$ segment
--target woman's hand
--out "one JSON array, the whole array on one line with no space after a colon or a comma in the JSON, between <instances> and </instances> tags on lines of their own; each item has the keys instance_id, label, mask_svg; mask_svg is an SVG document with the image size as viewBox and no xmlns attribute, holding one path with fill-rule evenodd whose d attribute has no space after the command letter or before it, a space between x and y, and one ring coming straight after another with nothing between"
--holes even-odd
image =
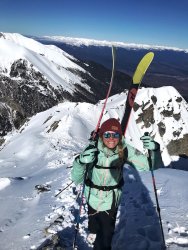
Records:
<instances>
[{"instance_id":1,"label":"woman's hand","mask_svg":"<svg viewBox=\"0 0 188 250\"><path fill-rule=\"evenodd\" d=\"M90 142L90 143L80 155L79 159L80 163L85 164L91 163L95 161L96 157L97 157L98 151L96 144L96 143L97 142L94 141Z\"/></svg>"},{"instance_id":2,"label":"woman's hand","mask_svg":"<svg viewBox=\"0 0 188 250\"><path fill-rule=\"evenodd\" d=\"M153 138L148 135L145 135L140 138L141 139L143 143L143 147L149 150L151 150L155 151L160 149L160 145L152 139Z\"/></svg>"}]
</instances>

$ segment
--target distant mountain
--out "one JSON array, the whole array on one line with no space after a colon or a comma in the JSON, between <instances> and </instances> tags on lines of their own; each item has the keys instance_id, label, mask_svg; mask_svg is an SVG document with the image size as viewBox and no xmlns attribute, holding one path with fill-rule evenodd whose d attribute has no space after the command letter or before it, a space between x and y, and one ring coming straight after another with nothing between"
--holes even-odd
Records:
<instances>
[{"instance_id":1,"label":"distant mountain","mask_svg":"<svg viewBox=\"0 0 188 250\"><path fill-rule=\"evenodd\" d=\"M136 66L140 59L146 52L150 51L154 51L155 55L154 60L144 80L145 84L152 87L173 86L181 93L184 98L188 101L188 50L184 50L172 47L155 46L131 44L116 42L98 41L94 40L77 38L58 37L51 37L33 37L34 39L39 41L45 44L53 44L70 54L81 60L88 61L93 61L101 64L108 68L112 67L111 66L111 52L110 48L113 43L117 48L117 70L132 75Z\"/></svg>"}]
</instances>

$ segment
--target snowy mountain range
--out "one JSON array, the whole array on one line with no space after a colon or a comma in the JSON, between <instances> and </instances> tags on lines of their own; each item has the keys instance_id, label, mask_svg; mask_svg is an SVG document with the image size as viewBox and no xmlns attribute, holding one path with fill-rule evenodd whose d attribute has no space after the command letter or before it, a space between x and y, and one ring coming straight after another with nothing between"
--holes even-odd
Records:
<instances>
[{"instance_id":1,"label":"snowy mountain range","mask_svg":"<svg viewBox=\"0 0 188 250\"><path fill-rule=\"evenodd\" d=\"M74 225L78 209L80 187L76 187L71 183L70 176L71 166L75 155L80 152L88 141L89 134L95 127L103 105L105 93L109 82L111 71L93 62L87 63L77 59L53 45L45 45L19 34L0 33L0 118L1 137L0 160L0 211L1 215L0 224L0 249L7 250L17 250L40 249L59 232L63 231L60 237L61 247L70 249L74 233ZM139 150L145 153L140 138L146 131L161 145L162 158L166 169L160 169L156 171L157 186L160 200L166 243L170 246L169 250L179 250L179 247L188 249L188 236L187 209L188 203L186 186L187 176L187 171L188 143L188 104L178 91L171 85L158 88L143 88L139 89L127 133L126 138L128 142ZM123 200L120 207L113 247L114 250L124 250L126 245L127 250L137 249L142 250L158 250L160 245L160 235L155 208L150 173L134 174L129 167L125 166L125 175L126 183ZM122 119L127 93L123 85L117 86L119 82L125 80L130 81L130 76L117 72L115 88L116 93L109 98L103 121L110 117ZM86 240L87 230L86 205L82 215L80 234L78 242L80 249L87 250L91 249ZM68 187L60 195L56 196L64 187ZM102 80L101 74L105 76L105 81ZM128 233L125 224L129 229ZM142 218L138 215L142 213Z\"/></svg>"},{"instance_id":2,"label":"snowy mountain range","mask_svg":"<svg viewBox=\"0 0 188 250\"><path fill-rule=\"evenodd\" d=\"M107 47L105 46L111 47L112 43L115 47L119 47L131 49L138 49L160 50L167 50L182 51L186 53L188 53L188 49L180 49L176 47L161 46L155 45L140 44L130 43L121 42L111 41L111 42L104 40L103 41L91 39L81 38L77 38L58 36L44 36L45 39L51 41L53 40L59 42L63 42L70 45L77 46L100 46Z\"/></svg>"},{"instance_id":3,"label":"snowy mountain range","mask_svg":"<svg viewBox=\"0 0 188 250\"><path fill-rule=\"evenodd\" d=\"M153 51L155 53L155 57L153 61L149 71L144 79L144 83L151 87L174 86L181 94L184 98L188 101L188 55L188 50L183 50L178 48L161 46L151 45L137 44L133 44L111 41L113 42L104 41L100 41L88 39L73 38L58 36L53 36L49 37L32 37L36 40L41 42L45 44L53 44L64 50L68 53L72 55L81 60L87 61L94 61L103 65L108 68L112 67L109 62L111 58L110 48L112 44L117 47L117 54L116 69L127 74L132 75L137 64L139 60L143 55L149 51Z\"/></svg>"}]
</instances>

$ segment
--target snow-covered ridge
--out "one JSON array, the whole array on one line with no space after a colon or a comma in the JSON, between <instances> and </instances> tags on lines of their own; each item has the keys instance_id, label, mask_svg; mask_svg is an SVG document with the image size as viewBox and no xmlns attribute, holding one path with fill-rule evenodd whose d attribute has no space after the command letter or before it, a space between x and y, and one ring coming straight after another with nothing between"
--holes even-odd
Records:
<instances>
[{"instance_id":1,"label":"snow-covered ridge","mask_svg":"<svg viewBox=\"0 0 188 250\"><path fill-rule=\"evenodd\" d=\"M44 55L50 60L63 67L70 68L74 68L83 71L83 69L73 62L66 58L68 57L77 61L77 59L71 56L67 53L64 51L53 45L44 45L30 38L28 38L17 33L0 33L2 34L1 39L0 41L5 40L6 42L9 41L13 43L13 44L17 44L19 46L27 49L37 53L37 54Z\"/></svg>"},{"instance_id":2,"label":"snow-covered ridge","mask_svg":"<svg viewBox=\"0 0 188 250\"><path fill-rule=\"evenodd\" d=\"M86 144L91 131L95 128L101 111L104 99L96 105L85 103L64 102L34 116L18 130L6 136L4 146L0 151L0 176L5 178L0 179L1 198L0 207L1 216L0 221L0 250L35 249L46 239L44 234L46 227L49 233L53 234L57 231L65 230L67 241L71 242L74 234L75 212L78 207L72 186L64 191L58 197L54 197L61 189L66 187L71 182L70 177L71 165L76 154L80 152ZM168 166L171 159L168 153L167 146L170 140L181 138L188 132L188 105L181 97L173 87L163 87L158 89L148 88L143 88L139 90L136 100L137 105L143 105L132 114L126 136L128 141L139 150L144 151L139 138L148 130L160 144L164 161ZM118 215L118 222L113 249L136 249L138 244L140 250L147 249L146 244L151 244L150 249L161 249L153 246L160 243L160 238L158 233L158 223L152 227L156 217L154 206L151 200L154 196L150 173L134 173L128 168L125 174L125 181L124 194ZM162 218L166 242L173 247L168 250L179 250L179 247L187 246L188 226L186 218L188 217L187 208L187 197L186 184L188 172L169 169L160 169L155 172L156 183L160 200ZM109 98L102 122L110 117L121 118L123 113L127 93L123 92ZM156 122L147 128L140 121L137 125L135 121L139 118L141 109L146 110L153 104L153 116ZM80 233L85 239L87 230L87 220L82 220ZM167 129L164 135L160 136L157 123L163 121ZM165 107L167 114L173 110L173 114L179 114L180 120L174 119L173 115L165 118L162 112ZM60 215L63 219L62 224L53 223ZM173 135L173 127L181 131L179 135ZM43 187L48 189L41 193L35 187ZM136 241L125 240L126 236L138 239ZM182 230L184 226L184 236L176 232ZM157 100L150 101L155 94ZM79 249L90 250L87 246ZM86 212L82 215L86 217Z\"/></svg>"},{"instance_id":3,"label":"snow-covered ridge","mask_svg":"<svg viewBox=\"0 0 188 250\"><path fill-rule=\"evenodd\" d=\"M44 36L45 39L53 40L66 43L67 44L77 46L83 46L81 45L88 46L107 46L111 47L113 45L117 47L125 48L130 49L138 49L157 50L167 50L182 51L186 53L188 53L188 49L181 49L176 47L172 47L155 45L139 44L122 42L112 41L102 40L98 40L82 38L76 38L60 36Z\"/></svg>"},{"instance_id":4,"label":"snow-covered ridge","mask_svg":"<svg viewBox=\"0 0 188 250\"><path fill-rule=\"evenodd\" d=\"M181 139L186 134L188 134L188 105L178 92L172 87L163 87L159 88L141 88L139 91L135 101L139 108L132 113L129 126L126 135L126 140L140 151L144 151L140 138L145 132L148 132L160 143L163 159L166 166L173 160L172 155L169 155L167 147L171 141ZM41 113L38 113L31 121L35 120L34 124L36 125L38 133L44 137L48 136L48 133L52 133L54 138L64 141L75 141L80 144L87 142L87 139L91 132L95 127L103 105L104 99L96 105L85 103L76 103L66 102ZM8 155L16 148L19 153L26 150L25 145L30 145L30 149L28 152L30 155L32 145L30 140L31 138L31 132L29 132L29 140L27 143L24 134L30 129L32 129L32 121L20 128L20 133L16 134L10 138L5 136L6 142L1 153L8 151ZM127 92L123 92L123 93L115 95L109 98L105 114L102 121L112 117L119 119L122 119ZM162 128L166 128L162 135L160 132L160 123L162 123ZM23 137L23 143L19 143L16 147L16 140L21 140ZM145 123L150 119L155 121L150 121L149 124ZM35 144L33 145L33 150L36 151ZM156 100L152 101L155 96ZM150 118L148 118L148 114L150 114ZM146 121L145 120L144 115L146 115ZM13 142L9 144L10 140ZM36 153L38 154L38 148ZM39 135L35 137L40 137Z\"/></svg>"},{"instance_id":5,"label":"snow-covered ridge","mask_svg":"<svg viewBox=\"0 0 188 250\"><path fill-rule=\"evenodd\" d=\"M71 59L77 60L62 50L52 45L44 45L30 38L28 38L16 33L0 33L0 69L3 73L8 75L10 71L11 65L17 60L22 59L26 60L31 64L45 76L55 89L60 86L70 93L74 92L74 83L80 84L80 85L89 90L88 86L82 83L82 79L78 76L66 69L71 69L77 71L85 72L85 70L79 66L74 62Z\"/></svg>"}]
</instances>

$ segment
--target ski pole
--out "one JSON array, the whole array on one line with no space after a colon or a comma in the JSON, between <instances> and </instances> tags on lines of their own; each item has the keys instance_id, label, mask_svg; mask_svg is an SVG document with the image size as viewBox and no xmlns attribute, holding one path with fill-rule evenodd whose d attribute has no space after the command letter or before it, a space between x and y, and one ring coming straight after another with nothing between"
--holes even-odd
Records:
<instances>
[{"instance_id":1,"label":"ski pole","mask_svg":"<svg viewBox=\"0 0 188 250\"><path fill-rule=\"evenodd\" d=\"M73 243L73 248L74 250L76 246L77 236L79 229L80 218L82 206L83 204L83 200L85 188L86 184L85 185L88 173L89 164L86 164L86 167L84 175L83 184L81 194L81 198L79 210L76 223L75 230L75 235ZM90 145L86 148L88 149L92 146L93 148L93 145L96 149L97 145L97 141L95 137L95 141L93 138L92 141L93 139L92 145Z\"/></svg>"},{"instance_id":2,"label":"ski pole","mask_svg":"<svg viewBox=\"0 0 188 250\"><path fill-rule=\"evenodd\" d=\"M72 180L71 183L67 184L67 186L59 191L54 197L56 197L66 189L74 182Z\"/></svg>"},{"instance_id":3,"label":"ski pole","mask_svg":"<svg viewBox=\"0 0 188 250\"><path fill-rule=\"evenodd\" d=\"M103 106L98 122L96 127L92 136L94 140L95 138L97 133L100 126L101 121L103 116L104 110L105 110L109 95L110 95L111 90L113 83L115 72L115 67L116 53L116 49L112 44L112 70L110 83L106 97Z\"/></svg>"},{"instance_id":4,"label":"ski pole","mask_svg":"<svg viewBox=\"0 0 188 250\"><path fill-rule=\"evenodd\" d=\"M151 172L152 178L152 180L155 196L157 206L157 210L159 219L160 225L162 236L163 241L164 245L164 248L162 249L166 249L165 239L164 234L162 223L160 209L159 203L158 199L157 190L156 186L154 173L152 165L151 150L148 150L148 159L149 167ZM145 132L144 135L147 136L150 134L147 132Z\"/></svg>"},{"instance_id":5,"label":"ski pole","mask_svg":"<svg viewBox=\"0 0 188 250\"><path fill-rule=\"evenodd\" d=\"M79 210L76 223L75 230L75 234L73 244L73 249L76 249L77 233L78 235L79 227L80 219L81 211L83 203L83 199L85 188L85 182L87 177L88 167L87 165L86 168L86 172L85 170L83 185L81 194L81 198Z\"/></svg>"}]
</instances>

